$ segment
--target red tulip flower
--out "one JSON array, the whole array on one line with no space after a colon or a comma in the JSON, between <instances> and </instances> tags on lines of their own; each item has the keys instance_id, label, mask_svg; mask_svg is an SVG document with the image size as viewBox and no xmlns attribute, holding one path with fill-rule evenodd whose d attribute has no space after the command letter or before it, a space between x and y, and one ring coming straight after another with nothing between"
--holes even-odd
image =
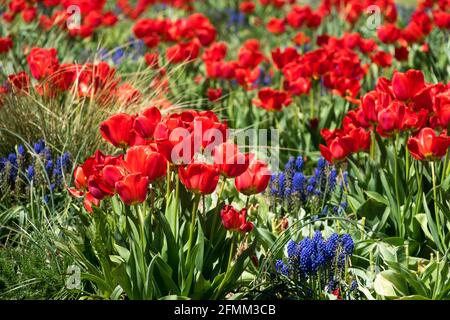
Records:
<instances>
[{"instance_id":1,"label":"red tulip flower","mask_svg":"<svg viewBox=\"0 0 450 320\"><path fill-rule=\"evenodd\" d=\"M208 88L207 93L208 100L211 102L215 102L221 99L223 90L220 88Z\"/></svg>"},{"instance_id":2,"label":"red tulip flower","mask_svg":"<svg viewBox=\"0 0 450 320\"><path fill-rule=\"evenodd\" d=\"M225 229L236 232L241 232L245 233L249 232L253 230L253 223L246 220L247 218L247 209L243 208L242 210L238 211L230 205L226 205L221 211L221 215L223 226L224 224Z\"/></svg>"},{"instance_id":3,"label":"red tulip flower","mask_svg":"<svg viewBox=\"0 0 450 320\"><path fill-rule=\"evenodd\" d=\"M319 146L322 155L329 163L335 163L340 162L346 159L348 155L352 154L354 140L349 137L337 137L329 142L327 142L327 146L323 145Z\"/></svg>"},{"instance_id":4,"label":"red tulip flower","mask_svg":"<svg viewBox=\"0 0 450 320\"><path fill-rule=\"evenodd\" d=\"M117 192L122 200L126 205L133 205L144 202L147 196L148 186L149 182L147 177L139 173L134 173L126 176L123 180L119 181L115 184L115 188Z\"/></svg>"},{"instance_id":5,"label":"red tulip flower","mask_svg":"<svg viewBox=\"0 0 450 320\"><path fill-rule=\"evenodd\" d=\"M123 113L114 115L107 120L100 124L100 132L102 136L105 140L109 142L116 147L121 148L126 148L135 144L139 138L133 129L135 119L133 116L126 114Z\"/></svg>"},{"instance_id":6,"label":"red tulip flower","mask_svg":"<svg viewBox=\"0 0 450 320\"><path fill-rule=\"evenodd\" d=\"M9 37L3 37L5 38L0 38L0 54L7 53L13 46L13 42L11 38Z\"/></svg>"},{"instance_id":7,"label":"red tulip flower","mask_svg":"<svg viewBox=\"0 0 450 320\"><path fill-rule=\"evenodd\" d=\"M435 100L435 113L437 118L439 122L439 125L445 129L447 129L450 123L450 91L448 91L444 93L437 96Z\"/></svg>"},{"instance_id":8,"label":"red tulip flower","mask_svg":"<svg viewBox=\"0 0 450 320\"><path fill-rule=\"evenodd\" d=\"M435 131L430 128L423 128L417 136L409 138L408 143L408 148L411 154L415 159L423 161L437 160L445 156L447 152L450 145L450 137L443 133L436 137Z\"/></svg>"},{"instance_id":9,"label":"red tulip flower","mask_svg":"<svg viewBox=\"0 0 450 320\"><path fill-rule=\"evenodd\" d=\"M258 99L254 99L253 102L256 106L266 109L268 111L280 111L284 106L288 106L292 101L288 93L287 92L275 90L271 88L264 88L259 91L258 95Z\"/></svg>"},{"instance_id":10,"label":"red tulip flower","mask_svg":"<svg viewBox=\"0 0 450 320\"><path fill-rule=\"evenodd\" d=\"M15 92L19 92L23 91L28 92L30 85L30 79L27 73L26 73L22 71L16 74L10 75L8 77L8 81L11 85L13 89Z\"/></svg>"},{"instance_id":11,"label":"red tulip flower","mask_svg":"<svg viewBox=\"0 0 450 320\"><path fill-rule=\"evenodd\" d=\"M240 3L240 7L239 7L241 12L245 14L252 14L254 12L255 8L255 3L254 3L251 1L245 1Z\"/></svg>"},{"instance_id":12,"label":"red tulip flower","mask_svg":"<svg viewBox=\"0 0 450 320\"><path fill-rule=\"evenodd\" d=\"M204 195L213 193L217 186L219 179L219 172L216 166L208 164L202 163L191 163L185 167L179 167L178 171L179 175L181 181L188 190L198 194Z\"/></svg>"},{"instance_id":13,"label":"red tulip flower","mask_svg":"<svg viewBox=\"0 0 450 320\"><path fill-rule=\"evenodd\" d=\"M260 160L253 160L253 155L250 159L250 164L247 170L242 174L235 178L235 186L238 191L245 195L250 196L248 195L258 194L262 192L266 189L268 184L270 180L271 174L267 164Z\"/></svg>"},{"instance_id":14,"label":"red tulip flower","mask_svg":"<svg viewBox=\"0 0 450 320\"><path fill-rule=\"evenodd\" d=\"M271 18L267 25L267 30L272 33L275 34L280 34L284 32L285 30L285 19Z\"/></svg>"},{"instance_id":15,"label":"red tulip flower","mask_svg":"<svg viewBox=\"0 0 450 320\"><path fill-rule=\"evenodd\" d=\"M90 192L86 193L84 200L84 206L86 210L90 213L94 212L93 211L93 207L99 207L100 205L100 200L96 198L91 194L89 193Z\"/></svg>"},{"instance_id":16,"label":"red tulip flower","mask_svg":"<svg viewBox=\"0 0 450 320\"><path fill-rule=\"evenodd\" d=\"M165 176L167 169L167 161L165 157L160 153L155 151L149 146L135 146L128 149L126 153L124 164L125 168L131 173L140 173L144 176L148 178L149 183L150 183L159 178Z\"/></svg>"},{"instance_id":17,"label":"red tulip flower","mask_svg":"<svg viewBox=\"0 0 450 320\"><path fill-rule=\"evenodd\" d=\"M32 75L35 79L40 80L43 78L48 77L52 75L57 71L59 67L59 63L57 55L57 50L54 48L47 49L41 48L32 48L29 55L27 57L27 61Z\"/></svg>"},{"instance_id":18,"label":"red tulip flower","mask_svg":"<svg viewBox=\"0 0 450 320\"><path fill-rule=\"evenodd\" d=\"M423 72L416 70L410 70L405 73L395 72L392 79L392 89L396 98L402 101L407 101L412 99L418 94L426 87Z\"/></svg>"},{"instance_id":19,"label":"red tulip flower","mask_svg":"<svg viewBox=\"0 0 450 320\"><path fill-rule=\"evenodd\" d=\"M160 111L157 107L151 107L146 109L142 114L135 119L134 126L135 131L142 137L145 139L149 139L152 138L156 127L162 118Z\"/></svg>"},{"instance_id":20,"label":"red tulip flower","mask_svg":"<svg viewBox=\"0 0 450 320\"><path fill-rule=\"evenodd\" d=\"M125 170L118 166L110 165L106 165L101 171L101 172L90 177L88 183L88 187L89 193L93 195L97 199L101 200L106 197L114 195L116 191L115 188L115 184L123 178L125 174Z\"/></svg>"},{"instance_id":21,"label":"red tulip flower","mask_svg":"<svg viewBox=\"0 0 450 320\"><path fill-rule=\"evenodd\" d=\"M213 152L214 162L222 175L229 178L239 176L247 170L249 166L249 158L248 154L242 154L239 150L237 145L231 143L225 142L214 148Z\"/></svg>"}]
</instances>

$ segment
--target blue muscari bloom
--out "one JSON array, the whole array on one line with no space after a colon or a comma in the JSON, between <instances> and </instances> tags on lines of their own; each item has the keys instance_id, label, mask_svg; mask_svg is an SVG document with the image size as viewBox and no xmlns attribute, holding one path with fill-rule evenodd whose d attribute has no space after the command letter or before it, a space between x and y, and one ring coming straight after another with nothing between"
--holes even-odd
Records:
<instances>
[{"instance_id":1,"label":"blue muscari bloom","mask_svg":"<svg viewBox=\"0 0 450 320\"><path fill-rule=\"evenodd\" d=\"M325 205L321 212L322 217L323 216L326 216L328 213L328 205Z\"/></svg>"},{"instance_id":2,"label":"blue muscari bloom","mask_svg":"<svg viewBox=\"0 0 450 320\"><path fill-rule=\"evenodd\" d=\"M314 246L312 240L308 238L304 238L301 242L300 245L301 249L300 256L300 270L305 274L309 274L312 270L312 257L314 253Z\"/></svg>"},{"instance_id":3,"label":"blue muscari bloom","mask_svg":"<svg viewBox=\"0 0 450 320\"><path fill-rule=\"evenodd\" d=\"M294 157L290 157L288 161L285 165L285 171L287 171L293 169L293 168L295 164L295 159Z\"/></svg>"},{"instance_id":4,"label":"blue muscari bloom","mask_svg":"<svg viewBox=\"0 0 450 320\"><path fill-rule=\"evenodd\" d=\"M333 233L328 239L325 244L324 250L327 258L330 262L335 256L336 252L339 242L339 236L337 233Z\"/></svg>"},{"instance_id":5,"label":"blue muscari bloom","mask_svg":"<svg viewBox=\"0 0 450 320\"><path fill-rule=\"evenodd\" d=\"M303 192L304 185L305 179L304 174L300 172L296 172L293 177L293 183L292 181L293 191L296 192Z\"/></svg>"},{"instance_id":6,"label":"blue muscari bloom","mask_svg":"<svg viewBox=\"0 0 450 320\"><path fill-rule=\"evenodd\" d=\"M25 154L25 149L23 145L19 145L17 150L18 154L19 155L23 157Z\"/></svg>"},{"instance_id":7,"label":"blue muscari bloom","mask_svg":"<svg viewBox=\"0 0 450 320\"><path fill-rule=\"evenodd\" d=\"M298 245L295 241L291 240L290 240L287 245L287 253L289 258L291 258L297 255L298 255L297 249Z\"/></svg>"},{"instance_id":8,"label":"blue muscari bloom","mask_svg":"<svg viewBox=\"0 0 450 320\"><path fill-rule=\"evenodd\" d=\"M349 288L350 292L355 291L358 287L358 282L355 280L354 280L351 282L350 289Z\"/></svg>"},{"instance_id":9,"label":"blue muscari bloom","mask_svg":"<svg viewBox=\"0 0 450 320\"><path fill-rule=\"evenodd\" d=\"M312 262L312 271L315 272L326 265L326 259L322 252L317 252L314 257L313 261Z\"/></svg>"},{"instance_id":10,"label":"blue muscari bloom","mask_svg":"<svg viewBox=\"0 0 450 320\"><path fill-rule=\"evenodd\" d=\"M43 152L45 156L45 158L47 161L51 161L52 159L52 153L50 148L49 147L45 147L44 151Z\"/></svg>"},{"instance_id":11,"label":"blue muscari bloom","mask_svg":"<svg viewBox=\"0 0 450 320\"><path fill-rule=\"evenodd\" d=\"M282 274L286 276L287 276L289 272L288 271L289 269L287 265L281 260L277 260L275 267L277 272Z\"/></svg>"},{"instance_id":12,"label":"blue muscari bloom","mask_svg":"<svg viewBox=\"0 0 450 320\"><path fill-rule=\"evenodd\" d=\"M278 176L274 174L274 175L271 176L270 181L270 185L271 195L275 196L278 192L276 185L277 179Z\"/></svg>"},{"instance_id":13,"label":"blue muscari bloom","mask_svg":"<svg viewBox=\"0 0 450 320\"><path fill-rule=\"evenodd\" d=\"M53 166L53 162L52 160L48 160L45 165L45 169L48 175L49 173L50 175L51 170L52 172Z\"/></svg>"},{"instance_id":14,"label":"blue muscari bloom","mask_svg":"<svg viewBox=\"0 0 450 320\"><path fill-rule=\"evenodd\" d=\"M326 164L327 164L326 160L322 157L320 157L318 161L318 168L321 169L325 168Z\"/></svg>"},{"instance_id":15,"label":"blue muscari bloom","mask_svg":"<svg viewBox=\"0 0 450 320\"><path fill-rule=\"evenodd\" d=\"M56 184L54 183L53 182L50 186L50 191L53 192L56 188Z\"/></svg>"},{"instance_id":16,"label":"blue muscari bloom","mask_svg":"<svg viewBox=\"0 0 450 320\"><path fill-rule=\"evenodd\" d=\"M337 177L337 173L336 169L332 169L330 172L329 177L329 190L330 192L334 191L335 187L336 187Z\"/></svg>"},{"instance_id":17,"label":"blue muscari bloom","mask_svg":"<svg viewBox=\"0 0 450 320\"><path fill-rule=\"evenodd\" d=\"M34 177L35 173L35 169L33 165L30 165L27 169L27 179L30 181L32 181Z\"/></svg>"},{"instance_id":18,"label":"blue muscari bloom","mask_svg":"<svg viewBox=\"0 0 450 320\"><path fill-rule=\"evenodd\" d=\"M285 174L283 172L279 174L278 179L278 194L280 197L284 195L285 187L286 178L285 180Z\"/></svg>"},{"instance_id":19,"label":"blue muscari bloom","mask_svg":"<svg viewBox=\"0 0 450 320\"><path fill-rule=\"evenodd\" d=\"M8 155L8 162L12 164L13 166L17 164L17 155L14 153L12 153Z\"/></svg>"},{"instance_id":20,"label":"blue muscari bloom","mask_svg":"<svg viewBox=\"0 0 450 320\"><path fill-rule=\"evenodd\" d=\"M307 191L309 194L313 193L314 189L315 189L316 181L316 177L314 176L309 178L307 187Z\"/></svg>"},{"instance_id":21,"label":"blue muscari bloom","mask_svg":"<svg viewBox=\"0 0 450 320\"><path fill-rule=\"evenodd\" d=\"M337 284L338 284L336 280L335 281L334 277L330 277L332 278L330 279L327 286L328 292L332 292L333 291L337 288Z\"/></svg>"},{"instance_id":22,"label":"blue muscari bloom","mask_svg":"<svg viewBox=\"0 0 450 320\"><path fill-rule=\"evenodd\" d=\"M114 52L112 56L113 63L116 65L120 64L123 60L125 53L125 51L122 48L114 50Z\"/></svg>"},{"instance_id":23,"label":"blue muscari bloom","mask_svg":"<svg viewBox=\"0 0 450 320\"><path fill-rule=\"evenodd\" d=\"M344 252L347 255L352 255L354 248L354 243L350 235L348 234L344 234L342 237L342 244Z\"/></svg>"},{"instance_id":24,"label":"blue muscari bloom","mask_svg":"<svg viewBox=\"0 0 450 320\"><path fill-rule=\"evenodd\" d=\"M348 185L348 172L346 171L343 172L343 177L344 183L347 188Z\"/></svg>"},{"instance_id":25,"label":"blue muscari bloom","mask_svg":"<svg viewBox=\"0 0 450 320\"><path fill-rule=\"evenodd\" d=\"M71 158L71 154L69 152L65 152L61 157L61 164L63 168L68 168L68 167L70 164Z\"/></svg>"},{"instance_id":26,"label":"blue muscari bloom","mask_svg":"<svg viewBox=\"0 0 450 320\"><path fill-rule=\"evenodd\" d=\"M301 171L303 169L304 161L302 156L298 156L295 162L296 169L297 171Z\"/></svg>"},{"instance_id":27,"label":"blue muscari bloom","mask_svg":"<svg viewBox=\"0 0 450 320\"><path fill-rule=\"evenodd\" d=\"M49 195L47 193L45 196L44 194L43 200L45 204L49 204L48 203L50 199Z\"/></svg>"},{"instance_id":28,"label":"blue muscari bloom","mask_svg":"<svg viewBox=\"0 0 450 320\"><path fill-rule=\"evenodd\" d=\"M40 140L34 144L34 150L36 154L39 154L44 151L45 145L44 139L43 141L42 139Z\"/></svg>"}]
</instances>

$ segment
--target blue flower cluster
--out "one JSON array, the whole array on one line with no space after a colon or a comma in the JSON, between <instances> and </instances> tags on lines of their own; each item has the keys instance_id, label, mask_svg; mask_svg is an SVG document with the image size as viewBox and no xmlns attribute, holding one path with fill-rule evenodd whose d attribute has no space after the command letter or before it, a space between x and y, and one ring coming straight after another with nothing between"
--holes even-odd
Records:
<instances>
[{"instance_id":1,"label":"blue flower cluster","mask_svg":"<svg viewBox=\"0 0 450 320\"><path fill-rule=\"evenodd\" d=\"M288 212L297 211L301 208L307 208L311 214L324 215L329 214L331 209L333 214L342 214L347 207L344 191L347 185L347 172L340 173L323 158L320 158L312 175L306 175L304 171L304 161L302 156L298 156L297 158L291 157L285 165L284 171L272 175L269 190L275 211L277 211L276 207L280 206ZM335 204L330 207L331 199Z\"/></svg>"},{"instance_id":2,"label":"blue flower cluster","mask_svg":"<svg viewBox=\"0 0 450 320\"><path fill-rule=\"evenodd\" d=\"M71 155L67 152L57 157L54 156L50 147L45 144L44 140L40 140L33 145L33 151L27 151L23 145L19 145L16 150L5 157L0 158L0 194L5 195L10 195L16 198L20 198L27 197L30 186L45 189L44 200L48 198L48 193L59 191L64 188L64 176L70 172L71 168Z\"/></svg>"},{"instance_id":3,"label":"blue flower cluster","mask_svg":"<svg viewBox=\"0 0 450 320\"><path fill-rule=\"evenodd\" d=\"M345 275L345 268L348 264L349 259L353 253L354 249L354 243L352 238L348 233L341 236L334 232L328 239L324 239L320 231L316 231L312 238L305 238L298 243L292 240L287 245L287 262L280 260L277 261L275 267L278 273L287 277L296 282L306 285L311 285L313 282L317 284L326 285L329 293L338 287L342 287L341 283ZM356 289L357 283L352 283L351 286L352 291Z\"/></svg>"}]
</instances>

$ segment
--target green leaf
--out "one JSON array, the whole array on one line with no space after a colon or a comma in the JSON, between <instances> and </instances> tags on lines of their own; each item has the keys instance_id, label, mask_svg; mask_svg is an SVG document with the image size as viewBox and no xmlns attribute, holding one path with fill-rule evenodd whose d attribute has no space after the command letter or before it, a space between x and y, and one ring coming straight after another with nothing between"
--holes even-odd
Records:
<instances>
[{"instance_id":1,"label":"green leaf","mask_svg":"<svg viewBox=\"0 0 450 320\"><path fill-rule=\"evenodd\" d=\"M419 223L423 232L424 232L425 236L427 237L431 240L433 240L433 237L428 228L428 222L427 215L425 214L417 214L415 217L416 219Z\"/></svg>"},{"instance_id":2,"label":"green leaf","mask_svg":"<svg viewBox=\"0 0 450 320\"><path fill-rule=\"evenodd\" d=\"M391 270L383 271L376 276L374 283L374 288L377 294L386 297L391 298L395 298L404 296L408 296L409 294L408 286L404 278L403 278L395 272Z\"/></svg>"},{"instance_id":3,"label":"green leaf","mask_svg":"<svg viewBox=\"0 0 450 320\"><path fill-rule=\"evenodd\" d=\"M389 203L389 201L384 197L378 193L377 192L369 191L365 191L366 195L370 198L375 200L380 203L385 204L387 206Z\"/></svg>"}]
</instances>

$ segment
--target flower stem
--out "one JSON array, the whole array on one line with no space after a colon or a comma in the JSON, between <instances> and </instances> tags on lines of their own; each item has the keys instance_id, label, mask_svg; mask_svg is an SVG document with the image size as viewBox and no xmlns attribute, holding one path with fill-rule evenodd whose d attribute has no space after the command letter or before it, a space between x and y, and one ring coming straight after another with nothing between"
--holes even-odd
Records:
<instances>
[{"instance_id":1,"label":"flower stem","mask_svg":"<svg viewBox=\"0 0 450 320\"><path fill-rule=\"evenodd\" d=\"M399 136L397 133L394 142L394 177L395 191L397 207L398 212L399 216L399 225L398 227L399 231L399 235L402 236L404 235L403 229L404 225L404 221L403 216L401 212L400 205L399 193L398 182L398 149L397 151L398 141Z\"/></svg>"},{"instance_id":2,"label":"flower stem","mask_svg":"<svg viewBox=\"0 0 450 320\"><path fill-rule=\"evenodd\" d=\"M432 176L433 190L434 210L435 210L436 224L439 235L439 236L441 239L442 243L444 243L442 236L440 219L439 210L437 202L438 201L437 194L436 176L435 171L435 162L432 162L431 165Z\"/></svg>"},{"instance_id":3,"label":"flower stem","mask_svg":"<svg viewBox=\"0 0 450 320\"><path fill-rule=\"evenodd\" d=\"M193 245L193 240L196 222L198 208L200 200L200 196L196 194L193 203L193 207L191 215L191 222L189 235L188 244L188 254L187 252L188 261L191 257L191 252Z\"/></svg>"}]
</instances>

